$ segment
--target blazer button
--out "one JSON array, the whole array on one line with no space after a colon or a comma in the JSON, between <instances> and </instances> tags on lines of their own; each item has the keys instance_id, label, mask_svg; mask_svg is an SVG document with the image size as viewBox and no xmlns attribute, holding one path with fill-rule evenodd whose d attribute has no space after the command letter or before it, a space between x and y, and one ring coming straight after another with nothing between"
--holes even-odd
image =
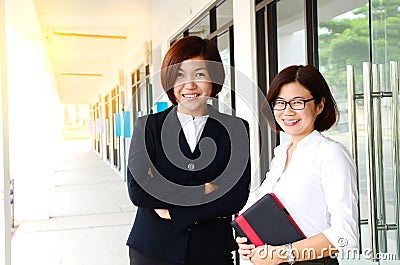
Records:
<instances>
[{"instance_id":1,"label":"blazer button","mask_svg":"<svg viewBox=\"0 0 400 265\"><path fill-rule=\"evenodd\" d=\"M187 166L188 169L190 170L194 170L195 169L195 165L193 163L189 163Z\"/></svg>"}]
</instances>

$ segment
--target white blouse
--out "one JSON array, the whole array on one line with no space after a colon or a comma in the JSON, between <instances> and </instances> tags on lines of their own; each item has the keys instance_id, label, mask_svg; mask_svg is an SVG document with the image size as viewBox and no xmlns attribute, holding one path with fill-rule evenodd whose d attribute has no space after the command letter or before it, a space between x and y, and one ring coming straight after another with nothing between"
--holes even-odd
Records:
<instances>
[{"instance_id":1,"label":"white blouse","mask_svg":"<svg viewBox=\"0 0 400 265\"><path fill-rule=\"evenodd\" d=\"M299 142L293 152L292 157L285 171L283 172L286 161L287 150L291 143L284 143L275 148L274 153L275 154L266 177L259 190L259 197L272 192L278 197L307 237L311 237L322 232L336 248L340 249L356 247L358 240L358 218L356 169L352 158L348 151L343 145L324 136L319 131L314 131Z\"/></svg>"},{"instance_id":2,"label":"white blouse","mask_svg":"<svg viewBox=\"0 0 400 265\"><path fill-rule=\"evenodd\" d=\"M207 119L209 115L193 117L190 115L185 114L180 112L177 112L177 116L181 124L186 139L192 152L194 151L197 144L201 136L203 130L205 126Z\"/></svg>"}]
</instances>

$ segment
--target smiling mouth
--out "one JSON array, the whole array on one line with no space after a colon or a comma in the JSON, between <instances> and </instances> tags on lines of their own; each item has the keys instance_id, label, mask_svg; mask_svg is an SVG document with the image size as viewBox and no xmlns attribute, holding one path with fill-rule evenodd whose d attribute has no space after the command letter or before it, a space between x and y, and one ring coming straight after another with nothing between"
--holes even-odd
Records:
<instances>
[{"instance_id":1,"label":"smiling mouth","mask_svg":"<svg viewBox=\"0 0 400 265\"><path fill-rule=\"evenodd\" d=\"M193 93L195 94L182 94L183 98L185 98L187 100L193 100L200 96L200 94Z\"/></svg>"},{"instance_id":2,"label":"smiling mouth","mask_svg":"<svg viewBox=\"0 0 400 265\"><path fill-rule=\"evenodd\" d=\"M300 120L298 119L294 120L283 120L284 124L287 126L292 126L297 124Z\"/></svg>"}]
</instances>

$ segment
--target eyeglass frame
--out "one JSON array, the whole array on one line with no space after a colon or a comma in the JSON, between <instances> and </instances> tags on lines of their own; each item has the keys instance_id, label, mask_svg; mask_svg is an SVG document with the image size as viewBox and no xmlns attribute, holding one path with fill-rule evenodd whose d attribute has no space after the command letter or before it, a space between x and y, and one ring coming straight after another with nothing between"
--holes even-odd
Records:
<instances>
[{"instance_id":1,"label":"eyeglass frame","mask_svg":"<svg viewBox=\"0 0 400 265\"><path fill-rule=\"evenodd\" d=\"M306 103L317 99L313 97L314 98L306 99L308 100L298 99L293 99L289 101L281 100L282 99L274 100L271 103L272 109L278 111L282 111L286 109L288 104L292 110L301 110L305 109ZM301 109L295 108L292 107L291 102L293 102L294 101L299 101L303 102L303 107ZM277 101L285 103L285 105L283 109L275 109L274 106Z\"/></svg>"}]
</instances>

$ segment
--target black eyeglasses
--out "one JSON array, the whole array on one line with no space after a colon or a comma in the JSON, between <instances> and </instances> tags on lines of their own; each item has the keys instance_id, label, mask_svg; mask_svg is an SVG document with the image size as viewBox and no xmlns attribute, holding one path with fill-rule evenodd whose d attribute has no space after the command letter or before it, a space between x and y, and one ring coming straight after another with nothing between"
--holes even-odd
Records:
<instances>
[{"instance_id":1,"label":"black eyeglasses","mask_svg":"<svg viewBox=\"0 0 400 265\"><path fill-rule=\"evenodd\" d=\"M315 99L316 98L311 98L306 100L296 99L288 101L280 100L273 100L271 104L273 109L278 111L285 110L287 105L288 105L294 110L303 110L305 107L306 103Z\"/></svg>"}]
</instances>

